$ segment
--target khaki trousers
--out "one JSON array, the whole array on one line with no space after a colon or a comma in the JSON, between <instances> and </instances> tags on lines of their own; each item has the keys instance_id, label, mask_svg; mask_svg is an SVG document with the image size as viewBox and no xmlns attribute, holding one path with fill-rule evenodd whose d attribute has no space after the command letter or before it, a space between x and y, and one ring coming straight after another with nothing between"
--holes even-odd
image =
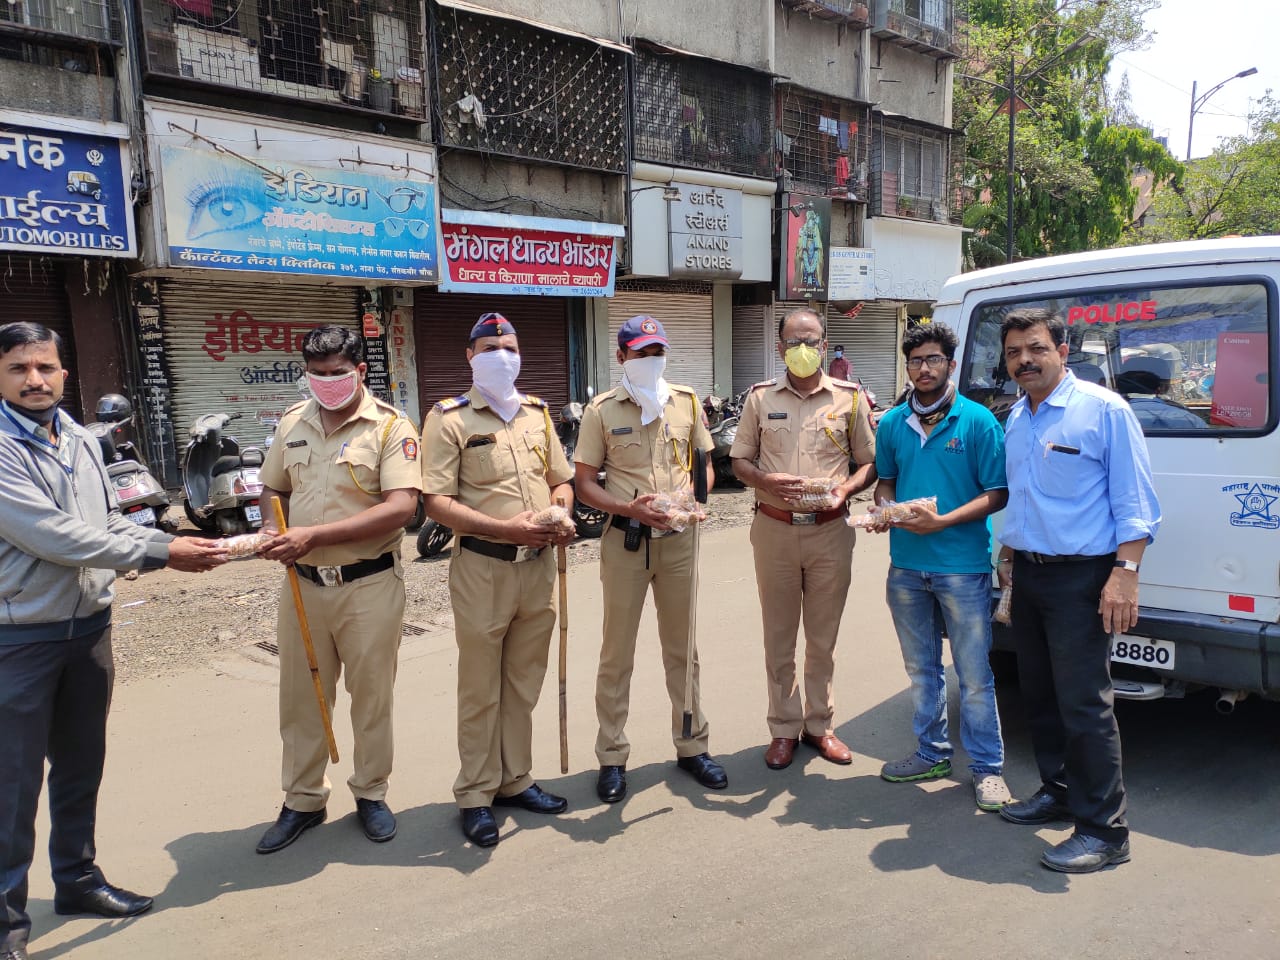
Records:
<instances>
[{"instance_id":1,"label":"khaki trousers","mask_svg":"<svg viewBox=\"0 0 1280 960\"><path fill-rule=\"evenodd\" d=\"M689 532L643 541L638 551L630 552L624 548L625 533L610 526L602 536L600 570L604 605L603 638L596 690L596 707L599 725L596 752L600 765L626 765L631 747L624 731L629 711L629 697L639 623L648 591L652 585L667 690L670 699L673 740L679 758L708 752L709 728L700 703L698 658L694 652L692 738L681 737L688 644L689 608L692 597L693 535Z\"/></svg>"},{"instance_id":2,"label":"khaki trousers","mask_svg":"<svg viewBox=\"0 0 1280 960\"><path fill-rule=\"evenodd\" d=\"M322 587L300 576L300 587L324 693L331 715L334 707L337 681L345 669L345 687L350 697L354 741L353 772L347 783L356 799L384 800L393 761L392 707L405 603L404 577L398 561L396 567L340 586ZM277 632L280 666L280 727L283 746L282 781L287 807L307 813L325 807L331 790L326 773L328 747L303 646L291 589L286 581L280 598Z\"/></svg>"},{"instance_id":3,"label":"khaki trousers","mask_svg":"<svg viewBox=\"0 0 1280 960\"><path fill-rule=\"evenodd\" d=\"M457 734L460 768L453 790L459 808L490 806L495 795L512 796L532 786L532 714L540 694L547 666L551 633L556 621L553 593L556 574L553 548L546 549L534 560L512 563L460 549L451 560L449 580L458 649Z\"/></svg>"},{"instance_id":4,"label":"khaki trousers","mask_svg":"<svg viewBox=\"0 0 1280 960\"><path fill-rule=\"evenodd\" d=\"M819 737L833 732L834 703L832 685L836 639L850 583L855 532L842 519L814 526L790 525L757 512L750 533L762 614L769 705L768 722L771 737L798 738L802 730ZM806 639L803 710L797 681L796 662L797 636L802 614Z\"/></svg>"}]
</instances>

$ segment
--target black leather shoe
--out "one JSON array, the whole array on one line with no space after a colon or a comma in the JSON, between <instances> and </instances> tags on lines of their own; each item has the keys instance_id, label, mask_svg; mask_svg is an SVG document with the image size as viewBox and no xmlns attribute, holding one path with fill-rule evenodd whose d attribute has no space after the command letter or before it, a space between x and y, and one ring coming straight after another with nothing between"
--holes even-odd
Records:
<instances>
[{"instance_id":1,"label":"black leather shoe","mask_svg":"<svg viewBox=\"0 0 1280 960\"><path fill-rule=\"evenodd\" d=\"M269 854L279 851L294 842L303 832L324 822L326 818L326 810L307 812L296 811L283 805L276 822L264 834L256 848L257 854Z\"/></svg>"},{"instance_id":2,"label":"black leather shoe","mask_svg":"<svg viewBox=\"0 0 1280 960\"><path fill-rule=\"evenodd\" d=\"M546 814L558 814L564 812L567 808L567 799L551 794L543 790L535 783L522 792L508 797L496 796L493 805L519 807L532 812Z\"/></svg>"},{"instance_id":3,"label":"black leather shoe","mask_svg":"<svg viewBox=\"0 0 1280 960\"><path fill-rule=\"evenodd\" d=\"M28 960L28 953L24 947L19 946L12 948L0 953L0 960Z\"/></svg>"},{"instance_id":4,"label":"black leather shoe","mask_svg":"<svg viewBox=\"0 0 1280 960\"><path fill-rule=\"evenodd\" d=\"M1006 804L1000 808L1000 816L1007 821L1020 824L1033 825L1059 821L1069 821L1073 818L1066 804L1043 787L1026 800L1016 800Z\"/></svg>"},{"instance_id":5,"label":"black leather shoe","mask_svg":"<svg viewBox=\"0 0 1280 960\"><path fill-rule=\"evenodd\" d=\"M679 768L689 773L702 785L710 789L724 789L727 785L727 776L722 766L715 761L707 752L696 756L677 758L677 764Z\"/></svg>"},{"instance_id":6,"label":"black leather shoe","mask_svg":"<svg viewBox=\"0 0 1280 960\"><path fill-rule=\"evenodd\" d=\"M499 840L498 828L490 807L474 807L461 809L462 831L467 839L478 846L489 847L496 845Z\"/></svg>"},{"instance_id":7,"label":"black leather shoe","mask_svg":"<svg viewBox=\"0 0 1280 960\"><path fill-rule=\"evenodd\" d=\"M1130 859L1130 845L1127 839L1118 843L1113 843L1091 836L1077 833L1065 841L1045 851L1040 861L1046 868L1065 873L1091 873L1109 865L1127 863Z\"/></svg>"},{"instance_id":8,"label":"black leather shoe","mask_svg":"<svg viewBox=\"0 0 1280 960\"><path fill-rule=\"evenodd\" d=\"M357 799L356 804L358 817L367 838L375 843L387 842L396 836L397 824L394 816L384 801L368 799Z\"/></svg>"},{"instance_id":9,"label":"black leather shoe","mask_svg":"<svg viewBox=\"0 0 1280 960\"><path fill-rule=\"evenodd\" d=\"M605 765L600 768L597 785L597 793L601 801L607 803L614 803L622 800L626 793L627 786L624 765Z\"/></svg>"},{"instance_id":10,"label":"black leather shoe","mask_svg":"<svg viewBox=\"0 0 1280 960\"><path fill-rule=\"evenodd\" d=\"M54 907L55 913L61 915L92 914L109 918L133 917L143 913L152 907L153 899L104 883L100 886L86 891L55 892Z\"/></svg>"}]
</instances>

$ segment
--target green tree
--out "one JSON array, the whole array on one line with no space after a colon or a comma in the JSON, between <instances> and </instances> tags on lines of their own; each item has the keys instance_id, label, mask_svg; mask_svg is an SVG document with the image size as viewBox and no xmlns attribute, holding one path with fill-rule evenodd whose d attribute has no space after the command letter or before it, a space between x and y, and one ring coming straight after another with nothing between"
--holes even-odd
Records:
<instances>
[{"instance_id":1,"label":"green tree","mask_svg":"<svg viewBox=\"0 0 1280 960\"><path fill-rule=\"evenodd\" d=\"M1150 40L1142 20L1158 0L972 0L969 7L968 52L958 78L954 115L967 137L968 183L973 198L964 211L969 264L980 267L1004 262L1007 231L1008 82L1011 67L1016 77L1016 135L1014 153L1014 256L1022 258L1106 247L1117 243L1132 218L1137 192L1131 185L1133 168L1140 165L1152 171L1161 183L1180 179L1182 167L1143 128L1114 122L1105 79L1114 54L1143 46Z\"/></svg>"},{"instance_id":2,"label":"green tree","mask_svg":"<svg viewBox=\"0 0 1280 960\"><path fill-rule=\"evenodd\" d=\"M1280 103L1268 93L1250 116L1250 133L1222 143L1210 156L1188 163L1184 179L1156 192L1142 227L1128 230L1120 242L1125 244L1213 238L1229 235L1247 236L1280 234Z\"/></svg>"}]
</instances>

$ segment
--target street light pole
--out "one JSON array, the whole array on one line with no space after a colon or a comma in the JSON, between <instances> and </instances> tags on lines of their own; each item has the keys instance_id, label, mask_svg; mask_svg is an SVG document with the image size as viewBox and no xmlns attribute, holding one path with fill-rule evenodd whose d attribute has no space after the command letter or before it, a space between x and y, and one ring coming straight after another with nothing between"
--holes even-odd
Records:
<instances>
[{"instance_id":1,"label":"street light pole","mask_svg":"<svg viewBox=\"0 0 1280 960\"><path fill-rule=\"evenodd\" d=\"M1017 103L1016 82L1016 65L1011 43L1009 67L1008 97L1007 101L1009 117L1006 181L1007 196L1006 213L1006 263L1012 263L1014 255L1015 202L1014 197L1015 175L1015 144ZM1012 0L1009 1L1012 9Z\"/></svg>"},{"instance_id":2,"label":"street light pole","mask_svg":"<svg viewBox=\"0 0 1280 960\"><path fill-rule=\"evenodd\" d=\"M1258 72L1256 67L1251 67L1237 73L1214 86L1203 95L1198 98L1196 97L1197 83L1193 81L1189 119L1186 158L1187 163L1191 160L1192 148L1192 139L1194 120L1196 114L1214 94L1232 80L1252 76Z\"/></svg>"}]
</instances>

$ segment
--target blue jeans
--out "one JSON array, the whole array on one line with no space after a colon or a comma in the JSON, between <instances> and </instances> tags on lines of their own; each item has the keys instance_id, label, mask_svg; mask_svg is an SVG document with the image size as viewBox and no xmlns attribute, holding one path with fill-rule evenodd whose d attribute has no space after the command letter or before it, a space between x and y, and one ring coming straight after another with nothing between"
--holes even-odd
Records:
<instances>
[{"instance_id":1,"label":"blue jeans","mask_svg":"<svg viewBox=\"0 0 1280 960\"><path fill-rule=\"evenodd\" d=\"M918 741L918 756L935 763L951 757L954 751L948 737L947 692L942 656L943 625L951 643L952 655L961 691L961 739L971 761L970 768L975 775L1002 773L1004 752L989 655L991 644L989 574L949 574L921 572L890 566L885 595L895 624L911 688L914 710L913 729Z\"/></svg>"}]
</instances>

